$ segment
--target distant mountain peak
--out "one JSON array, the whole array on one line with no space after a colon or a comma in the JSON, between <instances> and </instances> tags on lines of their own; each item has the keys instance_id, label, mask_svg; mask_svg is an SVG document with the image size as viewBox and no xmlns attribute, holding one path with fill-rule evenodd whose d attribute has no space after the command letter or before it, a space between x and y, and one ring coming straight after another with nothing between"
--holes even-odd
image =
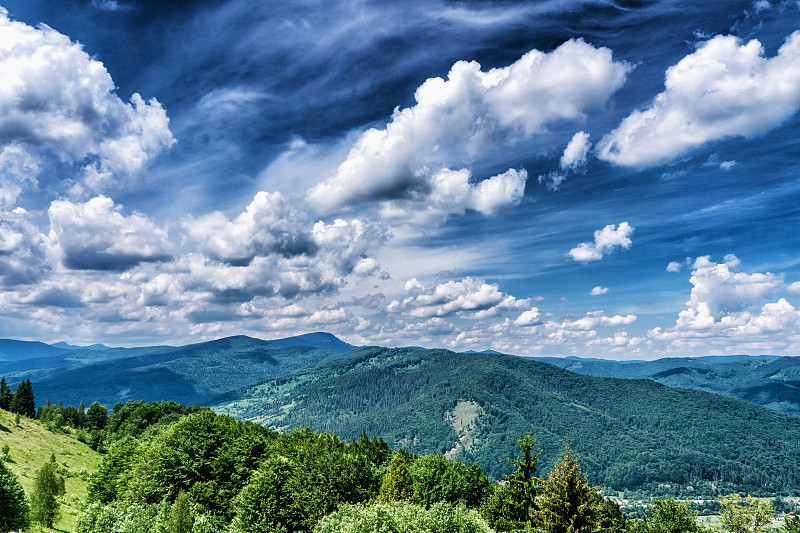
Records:
<instances>
[{"instance_id":1,"label":"distant mountain peak","mask_svg":"<svg viewBox=\"0 0 800 533\"><path fill-rule=\"evenodd\" d=\"M314 332L270 341L274 345L279 347L302 346L310 346L315 348L329 350L339 352L347 352L356 349L357 347L344 342L331 333L323 332Z\"/></svg>"}]
</instances>

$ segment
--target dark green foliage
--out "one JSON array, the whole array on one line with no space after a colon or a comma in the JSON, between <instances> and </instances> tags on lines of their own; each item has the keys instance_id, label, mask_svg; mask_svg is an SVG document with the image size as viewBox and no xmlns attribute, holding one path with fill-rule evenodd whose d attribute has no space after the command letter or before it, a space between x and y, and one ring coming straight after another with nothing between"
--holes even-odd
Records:
<instances>
[{"instance_id":1,"label":"dark green foliage","mask_svg":"<svg viewBox=\"0 0 800 533\"><path fill-rule=\"evenodd\" d=\"M123 493L127 485L126 474L134 462L138 441L130 436L126 436L112 445L108 451L98 469L89 480L88 491L88 501L107 503L114 501Z\"/></svg>"},{"instance_id":2,"label":"dark green foliage","mask_svg":"<svg viewBox=\"0 0 800 533\"><path fill-rule=\"evenodd\" d=\"M393 448L405 447L418 454L454 452L453 459L474 461L494 480L513 471L504 458L515 455L516 440L506 437L532 431L543 449L542 463L553 465L565 434L580 452L581 467L594 482L615 490L642 489L657 494L659 483L709 488L712 483L720 490L745 490L769 493L800 490L800 428L794 417L741 401L697 391L672 389L647 380L623 380L580 375L543 363L515 357L489 354L457 354L442 350L362 348L287 377L245 389L236 398L215 408L238 417L261 420L270 425L336 431L346 438L358 437L362 431L382 435ZM459 437L447 415L462 401L472 401L480 407L469 436L457 450L453 448Z\"/></svg>"},{"instance_id":3,"label":"dark green foliage","mask_svg":"<svg viewBox=\"0 0 800 533\"><path fill-rule=\"evenodd\" d=\"M564 452L543 484L532 519L538 530L544 533L593 533L598 529L602 516L603 502L599 492L599 487L593 487L588 484L587 476L581 472L579 463L573 456L569 444L566 444Z\"/></svg>"},{"instance_id":4,"label":"dark green foliage","mask_svg":"<svg viewBox=\"0 0 800 533\"><path fill-rule=\"evenodd\" d=\"M702 533L707 530L697 523L697 514L690 511L687 503L675 501L674 497L670 496L666 499L656 498L653 506L648 506L648 515L638 522L632 522L629 529L633 533Z\"/></svg>"},{"instance_id":5,"label":"dark green foliage","mask_svg":"<svg viewBox=\"0 0 800 533\"><path fill-rule=\"evenodd\" d=\"M0 380L0 409L10 411L11 404L12 400L12 394L10 388L7 384L4 375Z\"/></svg>"},{"instance_id":6,"label":"dark green foliage","mask_svg":"<svg viewBox=\"0 0 800 533\"><path fill-rule=\"evenodd\" d=\"M619 505L613 499L604 499L600 508L599 513L598 525L600 530L606 533L622 533L627 532L628 522L625 516L622 512Z\"/></svg>"},{"instance_id":7,"label":"dark green foliage","mask_svg":"<svg viewBox=\"0 0 800 533\"><path fill-rule=\"evenodd\" d=\"M267 431L258 426L235 421L227 417L218 416L209 411L201 411L185 417L137 447L134 459L127 475L127 487L124 498L131 502L156 503L163 500L174 501L179 492L184 491L205 511L228 518L232 515L231 503L236 495L248 482L251 471L266 455L269 437Z\"/></svg>"},{"instance_id":8,"label":"dark green foliage","mask_svg":"<svg viewBox=\"0 0 800 533\"><path fill-rule=\"evenodd\" d=\"M379 500L383 502L406 501L413 503L419 502L419 498L414 486L414 482L401 453L396 453L393 458L388 471L381 486L379 496Z\"/></svg>"},{"instance_id":9,"label":"dark green foliage","mask_svg":"<svg viewBox=\"0 0 800 533\"><path fill-rule=\"evenodd\" d=\"M90 406L86 414L86 422L89 429L94 429L101 430L105 428L107 417L107 408L95 401Z\"/></svg>"},{"instance_id":10,"label":"dark green foliage","mask_svg":"<svg viewBox=\"0 0 800 533\"><path fill-rule=\"evenodd\" d=\"M59 515L59 509L60 505L57 498L64 494L64 479L56 471L56 466L54 461L47 461L36 474L34 481L34 486L33 493L31 497L31 512L30 514L32 521L41 526L52 527L55 520Z\"/></svg>"},{"instance_id":11,"label":"dark green foliage","mask_svg":"<svg viewBox=\"0 0 800 533\"><path fill-rule=\"evenodd\" d=\"M800 533L800 517L795 512L794 514L785 516L784 520L784 524L782 530L786 533Z\"/></svg>"},{"instance_id":12,"label":"dark green foliage","mask_svg":"<svg viewBox=\"0 0 800 533\"><path fill-rule=\"evenodd\" d=\"M463 503L470 508L477 508L489 494L491 490L491 485L487 477L475 463L466 464L448 459L444 456L435 454L420 457L413 461L409 467L420 502L427 508L437 502Z\"/></svg>"},{"instance_id":13,"label":"dark green foliage","mask_svg":"<svg viewBox=\"0 0 800 533\"><path fill-rule=\"evenodd\" d=\"M249 533L265 533L282 532L289 533L300 531L303 512L296 505L290 483L293 474L293 470L289 459L281 456L275 456L266 460L252 477L251 481L239 494L235 503L236 515L235 524L238 530Z\"/></svg>"},{"instance_id":14,"label":"dark green foliage","mask_svg":"<svg viewBox=\"0 0 800 533\"><path fill-rule=\"evenodd\" d=\"M504 476L505 480L495 488L490 497L484 502L481 511L491 526L499 531L532 530L533 526L532 517L534 505L534 500L540 488L539 480L535 477L536 467L541 451L536 449L536 440L527 432L523 438L517 441L521 454L515 459L508 459L511 464L515 466L515 471L511 474Z\"/></svg>"},{"instance_id":15,"label":"dark green foliage","mask_svg":"<svg viewBox=\"0 0 800 533\"><path fill-rule=\"evenodd\" d=\"M14 473L0 460L0 532L4 533L9 531L24 530L28 525L29 507L23 489Z\"/></svg>"},{"instance_id":16,"label":"dark green foliage","mask_svg":"<svg viewBox=\"0 0 800 533\"><path fill-rule=\"evenodd\" d=\"M11 400L10 411L31 418L35 418L36 414L36 409L34 395L30 379L26 379L19 384Z\"/></svg>"}]
</instances>

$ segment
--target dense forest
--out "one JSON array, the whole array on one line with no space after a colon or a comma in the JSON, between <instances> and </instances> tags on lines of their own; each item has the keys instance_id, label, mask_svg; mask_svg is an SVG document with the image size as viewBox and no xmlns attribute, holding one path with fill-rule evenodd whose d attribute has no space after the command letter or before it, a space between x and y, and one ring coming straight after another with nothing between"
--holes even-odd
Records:
<instances>
[{"instance_id":1,"label":"dense forest","mask_svg":"<svg viewBox=\"0 0 800 533\"><path fill-rule=\"evenodd\" d=\"M417 454L440 453L478 464L495 481L510 473L507 457L513 457L517 436L532 430L543 447L542 463L553 465L566 436L574 446L579 461L591 478L611 490L692 497L742 490L761 494L794 494L800 490L800 419L746 402L703 392L670 388L648 380L627 380L584 376L543 363L509 356L489 354L458 354L444 350L363 348L286 376L224 396L211 406L218 412L256 421L271 427L306 427L336 432L346 438L357 437L362 430L383 436L393 448L404 447Z\"/></svg>"},{"instance_id":2,"label":"dense forest","mask_svg":"<svg viewBox=\"0 0 800 533\"><path fill-rule=\"evenodd\" d=\"M208 409L184 406L170 402L148 403L140 401L115 405L111 413L94 403L87 411L70 406L49 405L39 409L39 421L60 432L91 434L93 444L104 452L99 468L88 476L88 494L75 521L75 533L360 532L484 533L514 531L622 533L705 532L687 503L670 498L656 499L640 519L629 519L614 500L606 498L583 471L568 442L564 442L558 459L546 476L539 476L540 448L531 433L516 439L516 454L508 460L513 472L492 483L476 464L457 462L439 454L416 455L404 449L392 450L382 438L364 434L347 442L334 433L297 429L281 433L214 413ZM65 489L54 459L43 464L32 494L26 495L6 465L0 460L0 531L22 530L30 524L50 527ZM730 533L765 531L776 511L769 501L735 494L720 497L721 525ZM788 516L783 531L798 532L799 518Z\"/></svg>"}]
</instances>

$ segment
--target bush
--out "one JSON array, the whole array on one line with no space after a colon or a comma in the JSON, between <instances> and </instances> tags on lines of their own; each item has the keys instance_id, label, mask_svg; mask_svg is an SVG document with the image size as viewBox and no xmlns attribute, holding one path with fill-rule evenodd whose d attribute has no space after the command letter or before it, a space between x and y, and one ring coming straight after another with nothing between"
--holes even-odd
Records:
<instances>
[{"instance_id":1,"label":"bush","mask_svg":"<svg viewBox=\"0 0 800 533\"><path fill-rule=\"evenodd\" d=\"M402 501L390 503L378 503L351 505L343 505L339 511L327 516L320 521L314 529L314 533L404 533L412 531L416 533L491 533L491 529L476 511L467 509L463 504L455 506L444 503L434 504L428 511L422 506Z\"/></svg>"}]
</instances>

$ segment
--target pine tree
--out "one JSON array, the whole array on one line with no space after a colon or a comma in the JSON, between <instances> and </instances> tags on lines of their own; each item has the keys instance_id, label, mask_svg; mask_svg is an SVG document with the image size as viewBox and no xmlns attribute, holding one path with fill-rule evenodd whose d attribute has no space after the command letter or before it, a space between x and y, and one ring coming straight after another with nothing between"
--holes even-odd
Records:
<instances>
[{"instance_id":1,"label":"pine tree","mask_svg":"<svg viewBox=\"0 0 800 533\"><path fill-rule=\"evenodd\" d=\"M19 384L13 396L10 409L11 411L30 418L35 418L36 410L34 396L30 380L29 378Z\"/></svg>"},{"instance_id":2,"label":"pine tree","mask_svg":"<svg viewBox=\"0 0 800 533\"><path fill-rule=\"evenodd\" d=\"M64 481L56 471L56 466L53 460L46 462L43 466L36 474L34 481L34 490L31 499L31 516L32 520L41 526L52 527L53 523L59 515L59 503L57 498L64 493Z\"/></svg>"},{"instance_id":3,"label":"pine tree","mask_svg":"<svg viewBox=\"0 0 800 533\"><path fill-rule=\"evenodd\" d=\"M167 528L168 533L191 533L193 524L193 518L190 511L189 500L184 491L180 491L171 507Z\"/></svg>"},{"instance_id":4,"label":"pine tree","mask_svg":"<svg viewBox=\"0 0 800 533\"><path fill-rule=\"evenodd\" d=\"M600 531L600 523L603 501L599 493L599 487L591 487L588 483L586 475L581 473L579 463L572 455L570 446L566 442L565 451L548 476L544 484L534 512L534 522L537 530L546 533L592 533Z\"/></svg>"},{"instance_id":5,"label":"pine tree","mask_svg":"<svg viewBox=\"0 0 800 533\"><path fill-rule=\"evenodd\" d=\"M29 508L23 489L14 473L0 460L0 532L6 532L26 529L28 525Z\"/></svg>"},{"instance_id":6,"label":"pine tree","mask_svg":"<svg viewBox=\"0 0 800 533\"><path fill-rule=\"evenodd\" d=\"M379 499L384 502L400 501L402 500L414 503L420 501L414 486L413 481L402 454L398 451L393 458L380 490Z\"/></svg>"},{"instance_id":7,"label":"pine tree","mask_svg":"<svg viewBox=\"0 0 800 533\"><path fill-rule=\"evenodd\" d=\"M0 409L8 411L10 410L12 398L12 394L10 388L7 384L4 375L0 381Z\"/></svg>"},{"instance_id":8,"label":"pine tree","mask_svg":"<svg viewBox=\"0 0 800 533\"><path fill-rule=\"evenodd\" d=\"M506 514L509 520L517 523L517 527L530 531L532 527L531 517L538 487L535 476L537 464L541 450L536 450L536 439L527 432L524 437L517 442L523 455L515 460L508 459L517 468L513 474L504 476L506 480L511 496Z\"/></svg>"}]
</instances>

